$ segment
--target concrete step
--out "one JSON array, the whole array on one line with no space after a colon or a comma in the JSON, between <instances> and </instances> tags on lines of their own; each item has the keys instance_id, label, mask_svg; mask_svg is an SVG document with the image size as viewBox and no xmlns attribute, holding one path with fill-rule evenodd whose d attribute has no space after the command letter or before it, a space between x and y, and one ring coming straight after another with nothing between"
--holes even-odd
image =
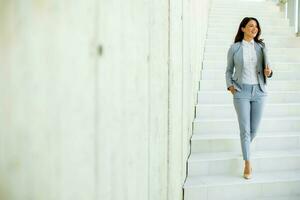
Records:
<instances>
[{"instance_id":1,"label":"concrete step","mask_svg":"<svg viewBox=\"0 0 300 200\"><path fill-rule=\"evenodd\" d=\"M195 153L206 153L229 152L239 152L242 156L241 149L241 144L240 140L239 131L235 129L235 131L223 133L207 133L193 134L191 141L191 149L192 155ZM255 138L251 144L251 151L266 151L287 150L296 149L300 148L300 132L258 132Z\"/></svg>"},{"instance_id":2,"label":"concrete step","mask_svg":"<svg viewBox=\"0 0 300 200\"><path fill-rule=\"evenodd\" d=\"M239 25L243 18L209 18L208 20L208 24L210 25L214 25L220 27L218 26L233 25L236 27ZM281 18L274 19L272 18L265 18L261 19L258 19L260 24L262 28L265 27L272 25L278 25L289 26L289 19Z\"/></svg>"},{"instance_id":3,"label":"concrete step","mask_svg":"<svg viewBox=\"0 0 300 200\"><path fill-rule=\"evenodd\" d=\"M218 17L223 17L226 19L230 19L234 18L234 17L238 19L242 19L246 16L248 16L255 17L259 22L261 21L263 21L259 19L270 18L282 19L285 17L283 13L265 12L261 11L261 12L250 11L246 12L241 11L237 12L225 11L220 11L216 12L211 12L209 13L209 17L215 18Z\"/></svg>"},{"instance_id":4,"label":"concrete step","mask_svg":"<svg viewBox=\"0 0 300 200\"><path fill-rule=\"evenodd\" d=\"M295 195L297 196L293 195L294 196L289 195L287 196L277 196L265 197L255 199L257 200L298 200L300 199L300 195ZM248 199L246 200L250 200L252 199Z\"/></svg>"},{"instance_id":5,"label":"concrete step","mask_svg":"<svg viewBox=\"0 0 300 200\"><path fill-rule=\"evenodd\" d=\"M221 22L220 19L216 18L210 18L208 22L208 27L223 27L226 29L230 28L228 27L238 28L239 25L243 19L244 18L223 18ZM284 18L279 17L275 19L267 19L259 20L259 23L262 30L263 30L267 27L269 27L273 25L276 27L289 27L289 20Z\"/></svg>"},{"instance_id":6,"label":"concrete step","mask_svg":"<svg viewBox=\"0 0 300 200\"><path fill-rule=\"evenodd\" d=\"M206 34L206 38L208 39L221 38L232 39L233 42L235 36L237 32L238 26L234 28L235 31L230 30L226 29L225 32L211 32L208 34ZM279 37L285 37L283 36L290 37L296 37L296 33L293 32L295 31L289 28L288 27L288 31L284 30L285 31L276 32L272 30L268 30L268 32L265 31L261 33L260 38L264 39L265 38L276 36Z\"/></svg>"},{"instance_id":7,"label":"concrete step","mask_svg":"<svg viewBox=\"0 0 300 200\"><path fill-rule=\"evenodd\" d=\"M246 15L242 15L238 14L240 15L222 15L224 16L220 18L220 16L219 15L215 16L210 16L208 20L213 20L218 21L219 18L219 22L224 21L222 20L227 21L229 20L237 22L239 24L245 16ZM284 16L282 16L282 14L277 15L279 16L254 16L259 22L260 23L271 21L280 20L286 20Z\"/></svg>"},{"instance_id":8,"label":"concrete step","mask_svg":"<svg viewBox=\"0 0 300 200\"><path fill-rule=\"evenodd\" d=\"M300 91L300 80L272 80L272 78L270 78L268 82L267 90L270 91ZM225 73L224 75L224 79L222 80L200 80L200 90L203 91L218 91L216 90L222 91L227 88L225 78ZM276 76L275 74L274 72L274 76Z\"/></svg>"},{"instance_id":9,"label":"concrete step","mask_svg":"<svg viewBox=\"0 0 300 200\"><path fill-rule=\"evenodd\" d=\"M260 37L265 40L262 41L267 42L271 42L279 40L285 41L289 42L287 41L300 41L300 37L288 36L276 36L275 35L271 36L262 38L264 37ZM231 42L234 37L227 38L223 37L219 38L209 38L211 39L206 38L205 41L208 45L211 42L215 41L220 42Z\"/></svg>"},{"instance_id":10,"label":"concrete step","mask_svg":"<svg viewBox=\"0 0 300 200\"><path fill-rule=\"evenodd\" d=\"M257 7L259 6L254 7L254 5L233 5L231 8L227 7L228 8L213 6L210 7L209 14L226 14L229 16L234 16L234 14L243 14L244 12L244 16L252 16L248 14L251 14L255 17L255 16L274 15L280 15L284 16L284 13L280 11L280 8L275 6L265 6Z\"/></svg>"},{"instance_id":11,"label":"concrete step","mask_svg":"<svg viewBox=\"0 0 300 200\"><path fill-rule=\"evenodd\" d=\"M207 33L207 35L219 34L220 33L224 34L224 37L221 38L229 38L228 35L232 37L235 37L236 34L239 26L238 25L234 28L230 29L223 29L223 30L218 27L216 28L208 28ZM267 27L263 29L262 30L262 34L275 35L283 35L285 34L290 35L294 33L294 29L293 27L285 28L276 28L272 29L272 27Z\"/></svg>"},{"instance_id":12,"label":"concrete step","mask_svg":"<svg viewBox=\"0 0 300 200\"><path fill-rule=\"evenodd\" d=\"M217 119L228 118L232 118L236 117L236 113L234 108L232 104L197 104L196 107L196 118L199 119L212 119L210 118ZM292 103L278 104L270 103L266 104L264 111L264 116L267 117L295 117L300 116L300 102L298 103Z\"/></svg>"},{"instance_id":13,"label":"concrete step","mask_svg":"<svg viewBox=\"0 0 300 200\"><path fill-rule=\"evenodd\" d=\"M237 8L261 8L272 7L276 6L277 7L275 3L274 2L264 1L256 1L254 5L253 1L247 1L243 0L241 1L212 1L211 3L211 7L214 8L222 8L226 9Z\"/></svg>"},{"instance_id":14,"label":"concrete step","mask_svg":"<svg viewBox=\"0 0 300 200\"><path fill-rule=\"evenodd\" d=\"M205 175L239 175L243 173L244 165L243 157L241 152L219 152L215 153L193 153L190 157L188 161L188 173L190 176ZM281 170L300 170L300 148L292 150L263 151L251 151L251 162L253 169L256 173L259 172L275 172ZM284 165L274 165L274 163L284 163Z\"/></svg>"},{"instance_id":15,"label":"concrete step","mask_svg":"<svg viewBox=\"0 0 300 200\"><path fill-rule=\"evenodd\" d=\"M288 199L290 195L291 196L296 196L300 195L300 171L292 171L288 170L282 171L260 172L256 172L254 167L253 172L253 178L249 180L242 179L242 172L238 175L233 175L229 174L225 175L217 175L209 176L211 175L199 176L188 176L184 184L184 199L218 200L230 200L235 199L242 200L259 199L270 197L274 197L287 196Z\"/></svg>"},{"instance_id":16,"label":"concrete step","mask_svg":"<svg viewBox=\"0 0 300 200\"><path fill-rule=\"evenodd\" d=\"M235 2L236 3L229 4L231 3L221 5L219 4L211 3L210 12L226 12L235 13L244 12L259 13L263 13L265 10L265 13L280 13L280 7L275 4L269 4L271 3L263 4L251 4Z\"/></svg>"},{"instance_id":17,"label":"concrete step","mask_svg":"<svg viewBox=\"0 0 300 200\"><path fill-rule=\"evenodd\" d=\"M237 24L225 24L218 26L213 24L209 24L208 28L207 26L207 31L224 31L221 33L236 33L239 27L239 23L235 23ZM267 32L274 31L276 30L276 32L279 31L285 32L285 30L289 30L292 31L294 30L293 27L287 26L289 25L284 26L282 25L278 25L274 26L273 24L268 24L267 26L261 27L261 34L263 34Z\"/></svg>"},{"instance_id":18,"label":"concrete step","mask_svg":"<svg viewBox=\"0 0 300 200\"><path fill-rule=\"evenodd\" d=\"M271 39L265 38L264 41L269 47L299 47L300 45L300 36L299 38L295 37L276 37L278 38ZM229 46L233 43L233 39L228 38L230 39L220 38L222 39L206 39L205 42L206 45L210 45L219 46L217 45L224 46Z\"/></svg>"},{"instance_id":19,"label":"concrete step","mask_svg":"<svg viewBox=\"0 0 300 200\"><path fill-rule=\"evenodd\" d=\"M231 93L225 89L223 90L225 91L198 91L198 104L232 104L233 100L233 97ZM269 91L268 93L267 102L268 104L273 103L281 103L279 104L286 103L299 103L300 101L300 92L298 91Z\"/></svg>"},{"instance_id":20,"label":"concrete step","mask_svg":"<svg viewBox=\"0 0 300 200\"><path fill-rule=\"evenodd\" d=\"M236 30L239 26L239 23L241 22L234 23L230 23L226 22L222 23L215 23L209 22L208 24L208 28L217 29L219 28L220 29L226 30L231 29L229 30L234 29ZM286 21L279 24L278 22L276 23L265 22L265 24L260 24L261 30L270 29L273 27L276 29L285 28L289 28L289 25L287 21Z\"/></svg>"},{"instance_id":21,"label":"concrete step","mask_svg":"<svg viewBox=\"0 0 300 200\"><path fill-rule=\"evenodd\" d=\"M300 60L298 55L300 55L300 48L277 48L281 50L280 51L273 48L272 49L268 49L268 54L271 61L292 62L298 61L300 64ZM207 60L215 60L216 57L223 59L227 59L227 56L228 50L220 51L219 49L215 48L215 51L210 51L207 49L204 50L204 59Z\"/></svg>"},{"instance_id":22,"label":"concrete step","mask_svg":"<svg viewBox=\"0 0 300 200\"><path fill-rule=\"evenodd\" d=\"M245 13L244 17L245 16L249 16L246 14L252 14L252 16L256 16L273 15L280 15L281 17L282 13L280 11L279 7L261 7L251 8L243 7L245 8L235 7L230 8L232 9L228 9L212 7L210 10L210 13L211 15L216 14L224 14L231 15L237 13L235 14L240 14Z\"/></svg>"},{"instance_id":23,"label":"concrete step","mask_svg":"<svg viewBox=\"0 0 300 200\"><path fill-rule=\"evenodd\" d=\"M268 49L268 54L270 55L274 55L278 56L283 55L291 55L295 56L300 54L300 47L289 48L279 47L273 48L275 47L267 47ZM219 55L226 56L227 56L227 53L230 46L224 46L224 48L220 48L220 46L215 46L209 45L211 46L206 46L204 50L204 54L207 55L211 55L211 54L219 56Z\"/></svg>"},{"instance_id":24,"label":"concrete step","mask_svg":"<svg viewBox=\"0 0 300 200\"><path fill-rule=\"evenodd\" d=\"M300 62L281 62L277 61L279 62L271 62L271 68L275 71L273 72L280 70L288 71L292 70L296 70L300 69ZM203 69L210 69L208 70L217 69L221 70L220 69L224 70L224 74L226 69L227 63L227 59L225 60L213 60L215 61L208 60L204 60L203 63Z\"/></svg>"},{"instance_id":25,"label":"concrete step","mask_svg":"<svg viewBox=\"0 0 300 200\"><path fill-rule=\"evenodd\" d=\"M227 18L239 18L237 19L243 18L246 16L250 16L254 17L258 19L263 18L284 18L285 16L283 12L268 12L264 13L262 12L260 13L255 11L241 12L243 11L237 12L233 12L224 10L223 12L219 11L220 12L210 12L208 16L214 18L214 17Z\"/></svg>"},{"instance_id":26,"label":"concrete step","mask_svg":"<svg viewBox=\"0 0 300 200\"><path fill-rule=\"evenodd\" d=\"M258 15L271 14L276 14L280 13L280 8L275 6L264 7L244 6L236 6L236 5L230 8L218 7L211 7L210 12L211 14L220 13L226 13L230 14L235 13L252 13Z\"/></svg>"},{"instance_id":27,"label":"concrete step","mask_svg":"<svg viewBox=\"0 0 300 200\"><path fill-rule=\"evenodd\" d=\"M277 54L269 53L269 60L273 62L300 62L299 52L293 52L291 53ZM218 58L221 60L227 60L227 52L224 52L220 54L214 53L216 54L210 53L204 53L204 60L212 60L212 61Z\"/></svg>"},{"instance_id":28,"label":"concrete step","mask_svg":"<svg viewBox=\"0 0 300 200\"><path fill-rule=\"evenodd\" d=\"M257 9L264 7L276 6L277 8L276 3L272 2L271 2L268 0L252 0L254 1L248 0L239 0L230 1L232 0L222 1L217 1L213 0L212 2L211 0L211 4L213 8L217 8L222 7L229 9L235 7L235 6L239 8L247 8L247 7L251 8L259 8ZM248 6L246 7L244 6Z\"/></svg>"},{"instance_id":29,"label":"concrete step","mask_svg":"<svg viewBox=\"0 0 300 200\"><path fill-rule=\"evenodd\" d=\"M235 118L217 119L194 119L193 124L194 130L194 134L206 133L231 132L238 130L239 130L238 122L236 116ZM282 131L291 132L300 131L300 117L281 117L283 118L275 117L269 117L267 118L263 118L261 122L261 126L259 127L259 131L262 132L284 132Z\"/></svg>"},{"instance_id":30,"label":"concrete step","mask_svg":"<svg viewBox=\"0 0 300 200\"><path fill-rule=\"evenodd\" d=\"M278 80L282 81L286 80L300 80L300 67L299 69L291 70L276 70L276 76L274 70L274 76L272 77L272 81L276 81ZM221 70L211 70L203 69L201 73L201 80L221 80L225 79L225 69Z\"/></svg>"}]
</instances>

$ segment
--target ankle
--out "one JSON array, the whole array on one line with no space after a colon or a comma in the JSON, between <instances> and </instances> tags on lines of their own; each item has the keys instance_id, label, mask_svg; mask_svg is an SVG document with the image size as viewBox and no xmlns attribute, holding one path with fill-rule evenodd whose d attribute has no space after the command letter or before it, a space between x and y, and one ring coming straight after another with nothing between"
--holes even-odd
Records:
<instances>
[{"instance_id":1,"label":"ankle","mask_svg":"<svg viewBox=\"0 0 300 200\"><path fill-rule=\"evenodd\" d=\"M245 167L250 167L251 166L250 161L245 160Z\"/></svg>"}]
</instances>

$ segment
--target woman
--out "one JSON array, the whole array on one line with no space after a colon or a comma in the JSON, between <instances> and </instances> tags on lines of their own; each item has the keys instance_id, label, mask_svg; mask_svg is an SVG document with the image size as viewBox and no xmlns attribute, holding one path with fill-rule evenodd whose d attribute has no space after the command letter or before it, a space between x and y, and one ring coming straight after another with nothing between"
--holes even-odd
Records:
<instances>
[{"instance_id":1,"label":"woman","mask_svg":"<svg viewBox=\"0 0 300 200\"><path fill-rule=\"evenodd\" d=\"M260 38L261 31L259 23L257 19L252 17L245 17L241 22L233 44L230 47L228 51L227 58L226 78L227 90L232 93L234 106L237 114L240 132L240 137L243 156L243 160L245 161L244 174L244 178L249 179L251 178L252 168L250 162L250 144L253 140L255 136L260 123L264 106L265 100L267 96L266 83L266 79L271 77L273 73L270 67L267 52L265 45Z\"/></svg>"}]
</instances>

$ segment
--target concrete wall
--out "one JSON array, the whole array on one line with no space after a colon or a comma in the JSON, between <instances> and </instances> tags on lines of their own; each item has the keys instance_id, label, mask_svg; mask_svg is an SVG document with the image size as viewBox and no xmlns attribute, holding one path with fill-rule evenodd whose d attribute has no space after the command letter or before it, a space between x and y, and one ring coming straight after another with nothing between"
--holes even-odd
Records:
<instances>
[{"instance_id":1,"label":"concrete wall","mask_svg":"<svg viewBox=\"0 0 300 200\"><path fill-rule=\"evenodd\" d=\"M77 4L72 4L67 1L21 1L1 1L0 62L0 81L1 88L0 99L0 159L0 192L0 200L7 200L24 199L28 200L55 199L95 199L95 127L95 55L93 51L95 47L95 10L93 1L87 1Z\"/></svg>"},{"instance_id":2,"label":"concrete wall","mask_svg":"<svg viewBox=\"0 0 300 200\"><path fill-rule=\"evenodd\" d=\"M182 200L182 186L186 176L186 161L190 151L189 143L192 132L192 124L200 74L209 2L205 1L189 0L163 1L159 0L143 1L138 0L124 1L119 0L103 1L90 0L73 2L65 0L56 1L38 0L24 2L19 0L6 1L0 0L0 182L0 200L65 200L69 199L108 200ZM98 50L102 47L102 53Z\"/></svg>"}]
</instances>

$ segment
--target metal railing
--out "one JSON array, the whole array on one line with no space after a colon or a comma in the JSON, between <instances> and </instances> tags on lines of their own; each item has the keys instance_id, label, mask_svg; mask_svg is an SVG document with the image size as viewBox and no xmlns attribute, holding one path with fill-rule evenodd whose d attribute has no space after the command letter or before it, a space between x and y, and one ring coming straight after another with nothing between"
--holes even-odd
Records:
<instances>
[{"instance_id":1,"label":"metal railing","mask_svg":"<svg viewBox=\"0 0 300 200\"><path fill-rule=\"evenodd\" d=\"M297 36L300 36L300 0L278 0L277 3L280 7L283 7L283 11L285 12L285 18L288 19L289 19L289 25L294 27L294 31Z\"/></svg>"}]
</instances>

